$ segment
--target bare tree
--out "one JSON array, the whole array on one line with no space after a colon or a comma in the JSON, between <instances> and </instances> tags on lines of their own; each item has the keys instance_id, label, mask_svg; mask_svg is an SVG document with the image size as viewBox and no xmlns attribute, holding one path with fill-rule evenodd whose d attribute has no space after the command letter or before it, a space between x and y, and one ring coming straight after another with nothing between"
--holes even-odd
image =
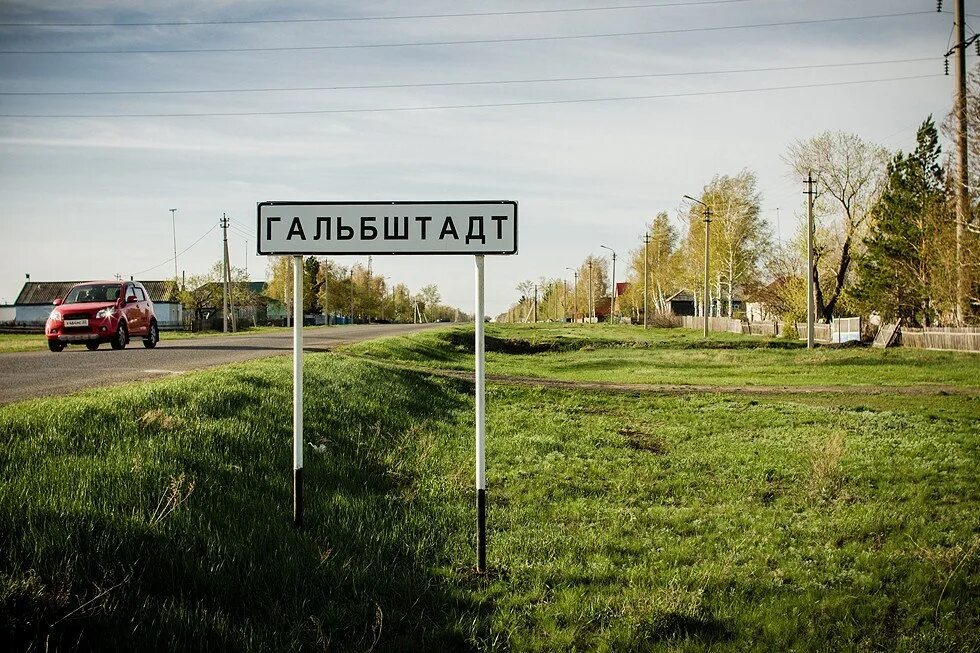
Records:
<instances>
[{"instance_id":1,"label":"bare tree","mask_svg":"<svg viewBox=\"0 0 980 653\"><path fill-rule=\"evenodd\" d=\"M817 224L814 251L814 273L817 311L827 322L832 319L837 305L850 280L852 262L865 233L872 207L880 195L884 184L888 153L884 148L863 140L858 136L841 132L826 132L811 139L794 143L783 157L800 183L811 173L818 184L814 212Z\"/></svg>"}]
</instances>

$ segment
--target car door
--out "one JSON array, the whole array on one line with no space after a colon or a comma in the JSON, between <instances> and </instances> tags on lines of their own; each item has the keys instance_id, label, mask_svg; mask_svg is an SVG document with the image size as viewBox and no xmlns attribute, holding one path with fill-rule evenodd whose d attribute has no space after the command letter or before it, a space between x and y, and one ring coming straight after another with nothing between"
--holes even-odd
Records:
<instances>
[{"instance_id":1,"label":"car door","mask_svg":"<svg viewBox=\"0 0 980 653\"><path fill-rule=\"evenodd\" d=\"M133 284L127 283L124 288L124 297L125 303L123 309L124 314L126 318L128 330L131 335L141 334L145 328L142 317L142 311ZM130 298L136 296L136 301L130 302Z\"/></svg>"}]
</instances>

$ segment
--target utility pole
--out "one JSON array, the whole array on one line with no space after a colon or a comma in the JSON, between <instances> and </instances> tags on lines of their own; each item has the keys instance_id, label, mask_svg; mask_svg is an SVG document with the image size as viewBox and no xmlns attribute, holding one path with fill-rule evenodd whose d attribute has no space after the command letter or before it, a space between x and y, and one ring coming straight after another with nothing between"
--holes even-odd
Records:
<instances>
[{"instance_id":1,"label":"utility pole","mask_svg":"<svg viewBox=\"0 0 980 653\"><path fill-rule=\"evenodd\" d=\"M710 248L709 241L710 235L711 209L706 203L685 194L684 198L700 204L704 207L704 220L705 230L704 241L705 245L704 256L704 273L703 296L704 303L703 308L703 337L707 338L709 330L710 301L709 294L710 290L709 285L709 268Z\"/></svg>"},{"instance_id":2,"label":"utility pole","mask_svg":"<svg viewBox=\"0 0 980 653\"><path fill-rule=\"evenodd\" d=\"M350 312L351 324L355 323L354 322L354 303L355 299L354 276L354 270L353 265L350 270Z\"/></svg>"},{"instance_id":3,"label":"utility pole","mask_svg":"<svg viewBox=\"0 0 980 653\"><path fill-rule=\"evenodd\" d=\"M224 212L221 221L221 225L223 232L223 277L222 281L223 301L223 332L228 333L228 261L229 259L228 255L227 236L228 220Z\"/></svg>"},{"instance_id":4,"label":"utility pole","mask_svg":"<svg viewBox=\"0 0 980 653\"><path fill-rule=\"evenodd\" d=\"M956 313L957 323L962 325L966 317L967 280L964 271L964 230L970 219L970 208L968 192L968 144L965 49L968 45L965 36L965 0L954 0L954 40L956 85L955 100L957 154L956 203Z\"/></svg>"},{"instance_id":5,"label":"utility pole","mask_svg":"<svg viewBox=\"0 0 980 653\"><path fill-rule=\"evenodd\" d=\"M615 270L617 254L612 248L604 245L600 245L601 248L604 248L612 252L612 278L610 300L609 325L613 323L614 312L616 292Z\"/></svg>"},{"instance_id":6,"label":"utility pole","mask_svg":"<svg viewBox=\"0 0 980 653\"><path fill-rule=\"evenodd\" d=\"M179 277L178 273L177 254L176 236L175 225L175 217L176 207L169 210L172 214L173 243L174 259L174 267L175 273L174 282L176 283Z\"/></svg>"},{"instance_id":7,"label":"utility pole","mask_svg":"<svg viewBox=\"0 0 980 653\"><path fill-rule=\"evenodd\" d=\"M644 329L649 329L648 320L648 268L649 250L650 236L649 231L644 235L644 289L643 293Z\"/></svg>"},{"instance_id":8,"label":"utility pole","mask_svg":"<svg viewBox=\"0 0 980 653\"><path fill-rule=\"evenodd\" d=\"M538 294L537 296L538 287L536 283L534 286L533 309L533 322L536 323L538 322Z\"/></svg>"},{"instance_id":9,"label":"utility pole","mask_svg":"<svg viewBox=\"0 0 980 653\"><path fill-rule=\"evenodd\" d=\"M590 323L595 321L594 299L593 278L593 261L590 256L589 263L589 289L588 308L590 315Z\"/></svg>"},{"instance_id":10,"label":"utility pole","mask_svg":"<svg viewBox=\"0 0 980 653\"><path fill-rule=\"evenodd\" d=\"M570 270L573 271L574 278L573 293L573 306L574 304L572 320L573 323L577 322L577 294L578 274L578 270L570 267L566 267L566 270Z\"/></svg>"},{"instance_id":11,"label":"utility pole","mask_svg":"<svg viewBox=\"0 0 980 653\"><path fill-rule=\"evenodd\" d=\"M814 327L816 306L815 304L814 269L814 205L816 193L815 184L812 173L808 173L808 177L805 181L807 185L806 195L808 196L807 207L807 345L808 349L814 349Z\"/></svg>"}]
</instances>

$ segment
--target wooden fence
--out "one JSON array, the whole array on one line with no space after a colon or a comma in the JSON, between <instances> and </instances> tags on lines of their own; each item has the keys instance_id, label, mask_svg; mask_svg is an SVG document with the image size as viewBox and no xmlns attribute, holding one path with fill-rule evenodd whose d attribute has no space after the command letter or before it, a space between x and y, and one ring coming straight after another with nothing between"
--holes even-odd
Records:
<instances>
[{"instance_id":1,"label":"wooden fence","mask_svg":"<svg viewBox=\"0 0 980 653\"><path fill-rule=\"evenodd\" d=\"M779 336L785 332L786 326L778 322L743 322L739 320L717 317L708 317L709 331L716 332L729 332L750 335ZM815 324L815 341L826 343L834 342L830 324ZM683 327L692 329L703 330L703 317L683 316ZM798 336L801 340L806 340L806 323L795 323Z\"/></svg>"},{"instance_id":2,"label":"wooden fence","mask_svg":"<svg viewBox=\"0 0 980 653\"><path fill-rule=\"evenodd\" d=\"M900 331L900 341L903 346L926 349L958 351L980 352L980 327L932 327L921 329L902 327Z\"/></svg>"}]
</instances>

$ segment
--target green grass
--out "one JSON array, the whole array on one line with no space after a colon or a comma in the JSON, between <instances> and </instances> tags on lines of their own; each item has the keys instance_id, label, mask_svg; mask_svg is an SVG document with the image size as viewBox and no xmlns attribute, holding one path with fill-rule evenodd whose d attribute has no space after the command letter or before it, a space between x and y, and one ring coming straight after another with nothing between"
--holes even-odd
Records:
<instances>
[{"instance_id":1,"label":"green grass","mask_svg":"<svg viewBox=\"0 0 980 653\"><path fill-rule=\"evenodd\" d=\"M271 326L261 326L259 327L249 327L233 333L226 333L219 331L165 331L161 332L161 340L178 340L228 336L240 336L285 333L291 332L291 328ZM22 352L47 350L47 341L42 332L35 334L0 334L0 354ZM319 329L327 329L325 325L314 327L304 327L304 333L314 333Z\"/></svg>"},{"instance_id":2,"label":"green grass","mask_svg":"<svg viewBox=\"0 0 980 653\"><path fill-rule=\"evenodd\" d=\"M685 329L652 329L646 332L636 327L492 325L487 328L487 373L578 381L603 381L627 383L729 386L940 386L949 385L980 389L980 355L899 348L879 349L860 347L823 346L809 353L803 343L781 339L721 333L704 340L698 332ZM380 360L458 370L473 370L472 331L456 329L435 331L344 346L347 352Z\"/></svg>"},{"instance_id":3,"label":"green grass","mask_svg":"<svg viewBox=\"0 0 980 653\"><path fill-rule=\"evenodd\" d=\"M862 650L963 651L980 649L980 397L953 393L911 397L884 394L666 395L491 386L488 399L489 576L473 574L472 402L470 385L391 363L465 368L465 329L394 338L349 348L359 355L317 354L307 356L307 527L298 533L290 525L289 369L287 359L269 359L161 381L0 407L0 643L52 648L235 649L629 651ZM561 356L655 351L686 348L691 340L681 331L631 336L638 350L599 330L566 352L506 354L541 347L544 333L495 330L491 373L521 365L555 366ZM751 364L790 368L801 351L763 348L726 350L690 348L693 353L738 351ZM945 359L907 359L908 374L937 379L976 358ZM182 500L172 513L155 519L162 496ZM823 350L816 355L851 355L851 350ZM553 350L567 336L548 333Z\"/></svg>"}]
</instances>

